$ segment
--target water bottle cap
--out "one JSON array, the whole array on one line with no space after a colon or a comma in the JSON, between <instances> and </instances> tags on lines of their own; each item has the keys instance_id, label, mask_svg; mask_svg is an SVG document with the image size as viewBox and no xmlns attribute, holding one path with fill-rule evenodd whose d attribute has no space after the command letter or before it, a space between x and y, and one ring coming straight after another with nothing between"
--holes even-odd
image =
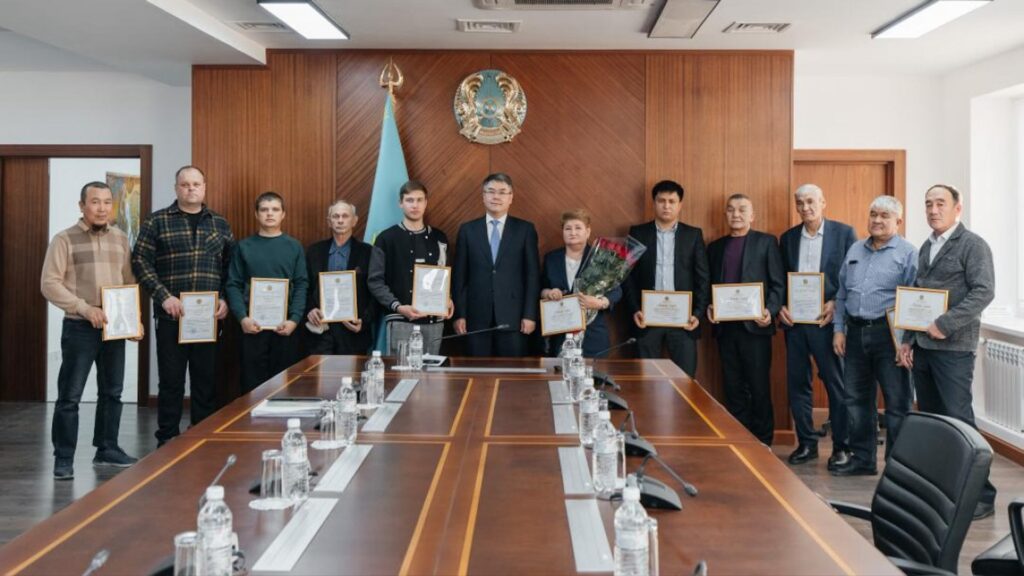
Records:
<instances>
[{"instance_id":1,"label":"water bottle cap","mask_svg":"<svg viewBox=\"0 0 1024 576\"><path fill-rule=\"evenodd\" d=\"M584 382L585 386L592 387L594 386L594 381L592 377L585 377Z\"/></svg>"},{"instance_id":2,"label":"water bottle cap","mask_svg":"<svg viewBox=\"0 0 1024 576\"><path fill-rule=\"evenodd\" d=\"M377 358L381 357L381 351L379 350L374 350L372 353L372 357Z\"/></svg>"},{"instance_id":3,"label":"water bottle cap","mask_svg":"<svg viewBox=\"0 0 1024 576\"><path fill-rule=\"evenodd\" d=\"M610 421L610 412L608 411L600 411L598 415L599 420L603 421L606 420Z\"/></svg>"},{"instance_id":4,"label":"water bottle cap","mask_svg":"<svg viewBox=\"0 0 1024 576\"><path fill-rule=\"evenodd\" d=\"M420 326L413 326L412 331L415 332L420 332Z\"/></svg>"},{"instance_id":5,"label":"water bottle cap","mask_svg":"<svg viewBox=\"0 0 1024 576\"><path fill-rule=\"evenodd\" d=\"M287 427L290 429L295 428L299 428L300 426L300 419L298 418L289 418L287 421Z\"/></svg>"},{"instance_id":6,"label":"water bottle cap","mask_svg":"<svg viewBox=\"0 0 1024 576\"><path fill-rule=\"evenodd\" d=\"M352 377L347 377L347 376L342 378L342 385L343 387L347 386L351 387L353 383L353 381Z\"/></svg>"},{"instance_id":7,"label":"water bottle cap","mask_svg":"<svg viewBox=\"0 0 1024 576\"><path fill-rule=\"evenodd\" d=\"M640 488L633 486L626 486L623 490L623 501L633 501L638 502L640 499Z\"/></svg>"},{"instance_id":8,"label":"water bottle cap","mask_svg":"<svg viewBox=\"0 0 1024 576\"><path fill-rule=\"evenodd\" d=\"M224 487L219 485L213 485L206 488L206 497L207 501L214 500L224 500Z\"/></svg>"}]
</instances>

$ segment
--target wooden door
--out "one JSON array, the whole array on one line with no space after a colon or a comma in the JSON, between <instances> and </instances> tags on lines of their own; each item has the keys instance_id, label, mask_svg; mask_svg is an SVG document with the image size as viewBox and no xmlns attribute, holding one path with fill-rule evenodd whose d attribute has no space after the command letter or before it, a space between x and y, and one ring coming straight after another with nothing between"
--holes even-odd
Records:
<instances>
[{"instance_id":1,"label":"wooden door","mask_svg":"<svg viewBox=\"0 0 1024 576\"><path fill-rule=\"evenodd\" d=\"M882 194L894 196L903 204L906 215L905 196L905 150L794 150L794 160L792 178L794 190L803 184L812 183L822 188L826 199L825 218L851 224L860 239L867 238L868 207L874 198ZM815 370L814 387L814 407L827 408L827 396ZM797 225L801 221L794 208L791 212L791 225ZM901 235L905 233L905 223L900 230Z\"/></svg>"}]
</instances>

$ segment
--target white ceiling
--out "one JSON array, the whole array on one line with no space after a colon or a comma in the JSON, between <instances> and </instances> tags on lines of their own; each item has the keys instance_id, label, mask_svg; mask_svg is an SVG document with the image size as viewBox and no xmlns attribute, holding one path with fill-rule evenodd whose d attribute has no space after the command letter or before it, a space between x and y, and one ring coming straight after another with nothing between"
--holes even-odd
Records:
<instances>
[{"instance_id":1,"label":"white ceiling","mask_svg":"<svg viewBox=\"0 0 1024 576\"><path fill-rule=\"evenodd\" d=\"M11 34L0 32L0 69L30 69L37 61L49 66L61 50L76 62L101 64L178 85L188 84L191 64L259 64L261 48L566 49L680 50L685 49L795 49L799 74L875 74L938 75L1024 44L1024 0L998 0L918 40L872 40L869 33L922 1L918 0L722 0L693 39L648 39L646 33L665 0L657 0L652 7L638 10L502 11L476 9L471 0L319 0L319 4L340 23L353 38L348 41L306 41L293 32L251 33L234 28L235 21L273 21L272 17L251 0L0 0L0 26L36 41L13 47ZM455 18L509 19L522 20L521 32L509 35L469 34L455 31ZM734 21L792 23L789 29L778 35L725 35L720 31Z\"/></svg>"}]
</instances>

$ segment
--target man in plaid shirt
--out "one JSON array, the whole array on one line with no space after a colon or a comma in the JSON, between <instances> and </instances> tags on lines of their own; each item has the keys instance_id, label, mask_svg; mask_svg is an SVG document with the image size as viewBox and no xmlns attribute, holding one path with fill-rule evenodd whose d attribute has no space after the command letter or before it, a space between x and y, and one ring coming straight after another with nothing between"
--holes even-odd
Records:
<instances>
[{"instance_id":1,"label":"man in plaid shirt","mask_svg":"<svg viewBox=\"0 0 1024 576\"><path fill-rule=\"evenodd\" d=\"M132 267L139 284L151 295L155 310L159 385L158 390L158 427L156 437L160 446L179 434L186 368L190 375L191 424L195 425L216 410L214 380L216 343L178 344L178 320L182 313L181 292L214 291L221 293L215 315L222 320L229 312L223 294L232 249L235 243L229 224L222 216L208 209L205 204L206 184L204 172L194 166L184 166L177 171L175 178L176 201L166 208L153 213L141 226L132 257Z\"/></svg>"}]
</instances>

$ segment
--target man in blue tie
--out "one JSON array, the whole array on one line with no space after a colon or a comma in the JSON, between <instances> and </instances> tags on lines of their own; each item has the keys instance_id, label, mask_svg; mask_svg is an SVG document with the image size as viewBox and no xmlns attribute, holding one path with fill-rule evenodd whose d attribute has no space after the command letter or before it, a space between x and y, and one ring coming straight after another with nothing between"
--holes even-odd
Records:
<instances>
[{"instance_id":1,"label":"man in blue tie","mask_svg":"<svg viewBox=\"0 0 1024 576\"><path fill-rule=\"evenodd\" d=\"M539 307L540 277L537 234L533 223L507 215L515 194L511 178L502 172L486 176L482 185L483 199L486 216L463 224L458 231L452 290L455 303L454 329L459 335L507 324L508 328L467 336L465 351L469 356L524 356L527 352L527 336L535 330Z\"/></svg>"}]
</instances>

